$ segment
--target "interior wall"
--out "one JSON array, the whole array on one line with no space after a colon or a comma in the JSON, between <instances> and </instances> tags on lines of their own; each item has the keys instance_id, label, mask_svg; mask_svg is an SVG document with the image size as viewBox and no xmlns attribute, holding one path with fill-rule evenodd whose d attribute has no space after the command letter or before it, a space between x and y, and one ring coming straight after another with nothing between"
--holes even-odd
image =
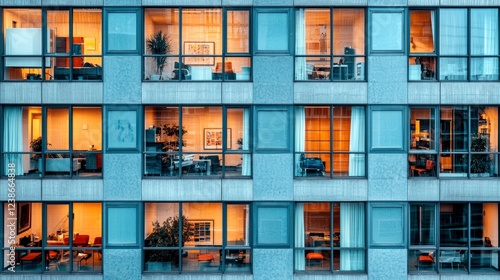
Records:
<instances>
[{"instance_id":1,"label":"interior wall","mask_svg":"<svg viewBox=\"0 0 500 280\"><path fill-rule=\"evenodd\" d=\"M102 108L74 108L73 113L73 150L90 150L91 145L94 145L94 150L102 150Z\"/></svg>"},{"instance_id":2,"label":"interior wall","mask_svg":"<svg viewBox=\"0 0 500 280\"><path fill-rule=\"evenodd\" d=\"M483 206L484 215L483 224L483 243L484 241L484 237L490 237L493 246L496 247L500 246L498 238L498 231L499 227L498 220L498 203L484 203Z\"/></svg>"},{"instance_id":3,"label":"interior wall","mask_svg":"<svg viewBox=\"0 0 500 280\"><path fill-rule=\"evenodd\" d=\"M246 221L246 211L248 211L247 205L228 205L227 218L227 242L236 241L244 241L245 237L245 225L249 223L249 221Z\"/></svg>"},{"instance_id":4,"label":"interior wall","mask_svg":"<svg viewBox=\"0 0 500 280\"><path fill-rule=\"evenodd\" d=\"M89 243L93 243L95 237L102 237L102 203L74 203L73 206L74 219L73 222L73 233L83 235L89 235Z\"/></svg>"}]
</instances>

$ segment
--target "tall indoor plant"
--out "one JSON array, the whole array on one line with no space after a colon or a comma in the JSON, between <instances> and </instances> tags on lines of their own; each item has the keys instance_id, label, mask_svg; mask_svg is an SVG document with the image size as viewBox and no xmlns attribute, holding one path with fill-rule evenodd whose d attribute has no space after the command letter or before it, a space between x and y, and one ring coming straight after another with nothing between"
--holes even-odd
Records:
<instances>
[{"instance_id":1,"label":"tall indoor plant","mask_svg":"<svg viewBox=\"0 0 500 280\"><path fill-rule=\"evenodd\" d=\"M151 35L146 41L146 46L149 52L154 55L159 55L152 58L156 61L156 76L151 75L151 79L156 80L161 79L162 75L163 69L165 65L167 57L163 56L171 52L171 40L168 35L164 33L160 30Z\"/></svg>"},{"instance_id":2,"label":"tall indoor plant","mask_svg":"<svg viewBox=\"0 0 500 280\"><path fill-rule=\"evenodd\" d=\"M182 216L181 222L182 228L181 236L179 236L179 227L180 223L178 215L173 217L170 217L161 223L157 220L152 223L153 227L152 233L146 238L146 247L178 247L180 243L182 245L193 235L186 217ZM158 250L147 250L145 254L145 260L147 264L147 270L151 271L158 270L169 270L172 264L177 265L179 262L179 249L168 250L164 249L160 249Z\"/></svg>"},{"instance_id":3,"label":"tall indoor plant","mask_svg":"<svg viewBox=\"0 0 500 280\"><path fill-rule=\"evenodd\" d=\"M490 159L490 155L486 154L471 154L471 165L470 169L472 173L489 175L491 162ZM471 152L487 152L489 145L489 136L482 134L472 134L471 139Z\"/></svg>"}]
</instances>

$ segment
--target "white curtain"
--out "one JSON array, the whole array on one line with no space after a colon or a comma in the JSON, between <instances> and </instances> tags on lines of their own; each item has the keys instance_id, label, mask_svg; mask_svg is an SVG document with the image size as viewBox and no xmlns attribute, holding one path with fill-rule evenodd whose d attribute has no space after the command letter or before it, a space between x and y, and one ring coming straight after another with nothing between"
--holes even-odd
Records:
<instances>
[{"instance_id":1,"label":"white curtain","mask_svg":"<svg viewBox=\"0 0 500 280\"><path fill-rule=\"evenodd\" d=\"M432 10L430 12L430 19L431 25L432 35L433 43L432 41L434 48L434 53L436 53L436 40L435 23L435 12L436 11Z\"/></svg>"},{"instance_id":2,"label":"white curtain","mask_svg":"<svg viewBox=\"0 0 500 280\"><path fill-rule=\"evenodd\" d=\"M296 248L301 248L305 247L305 238L304 229L305 231L304 222L304 203L297 203L295 206L295 216L294 227L295 225L294 243ZM305 270L305 253L303 249L295 249L294 253L295 261L295 270Z\"/></svg>"},{"instance_id":3,"label":"white curtain","mask_svg":"<svg viewBox=\"0 0 500 280\"><path fill-rule=\"evenodd\" d=\"M440 55L467 55L467 9L440 9Z\"/></svg>"},{"instance_id":4,"label":"white curtain","mask_svg":"<svg viewBox=\"0 0 500 280\"><path fill-rule=\"evenodd\" d=\"M499 44L498 39L498 9L471 9L471 55L498 55ZM491 79L493 74L495 78L498 78L498 58L479 58L471 60L471 74L474 79L478 75L491 75L486 77L486 79Z\"/></svg>"},{"instance_id":5,"label":"white curtain","mask_svg":"<svg viewBox=\"0 0 500 280\"><path fill-rule=\"evenodd\" d=\"M365 247L365 211L363 202L346 202L340 204L340 243L341 247ZM340 270L344 271L361 270L365 269L365 249L355 250L341 250L340 255Z\"/></svg>"},{"instance_id":6,"label":"white curtain","mask_svg":"<svg viewBox=\"0 0 500 280\"><path fill-rule=\"evenodd\" d=\"M351 152L349 155L349 176L365 176L365 153L357 154L353 154L353 152L365 152L365 112L364 107L360 106L353 106L351 110L350 142L349 152Z\"/></svg>"},{"instance_id":7,"label":"white curtain","mask_svg":"<svg viewBox=\"0 0 500 280\"><path fill-rule=\"evenodd\" d=\"M245 246L249 246L249 241L250 231L249 226L250 228L249 210L250 208L248 204L245 208L245 239L244 244Z\"/></svg>"},{"instance_id":8,"label":"white curtain","mask_svg":"<svg viewBox=\"0 0 500 280\"><path fill-rule=\"evenodd\" d=\"M298 176L303 173L300 167L300 161L301 153L303 153L305 149L305 110L304 106L296 106L295 109L295 152L296 152L295 157L295 175Z\"/></svg>"},{"instance_id":9,"label":"white curtain","mask_svg":"<svg viewBox=\"0 0 500 280\"><path fill-rule=\"evenodd\" d=\"M243 142L242 149L246 151L248 151L250 146L249 144L250 140L250 113L249 108L244 108L243 113ZM242 157L242 175L245 176L250 176L251 174L251 155L249 154L243 154Z\"/></svg>"},{"instance_id":10,"label":"white curtain","mask_svg":"<svg viewBox=\"0 0 500 280\"><path fill-rule=\"evenodd\" d=\"M297 10L295 14L295 55L306 55L305 32L305 9L302 8ZM295 61L295 80L307 80L306 65L306 57L297 57Z\"/></svg>"},{"instance_id":11,"label":"white curtain","mask_svg":"<svg viewBox=\"0 0 500 280\"><path fill-rule=\"evenodd\" d=\"M22 106L14 106L12 107L5 107L4 112L4 133L3 138L4 148L4 152L23 152L23 145ZM15 166L15 175L23 175L24 171L23 166L23 154L6 154L4 158L4 174L8 174L9 164L14 162Z\"/></svg>"}]
</instances>

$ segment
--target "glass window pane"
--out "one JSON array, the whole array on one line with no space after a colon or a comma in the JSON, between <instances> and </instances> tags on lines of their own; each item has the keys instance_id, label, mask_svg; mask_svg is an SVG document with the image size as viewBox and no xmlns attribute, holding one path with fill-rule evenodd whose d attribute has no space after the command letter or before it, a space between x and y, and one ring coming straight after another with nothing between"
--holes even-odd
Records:
<instances>
[{"instance_id":1,"label":"glass window pane","mask_svg":"<svg viewBox=\"0 0 500 280\"><path fill-rule=\"evenodd\" d=\"M498 266L498 251L492 251L488 249L498 248L498 203L473 203L471 206L471 226L470 230L471 238L471 247L481 247L481 250L475 250L471 257L471 270L479 270L484 271L488 269L493 269Z\"/></svg>"},{"instance_id":2,"label":"glass window pane","mask_svg":"<svg viewBox=\"0 0 500 280\"><path fill-rule=\"evenodd\" d=\"M82 54L87 55L98 55L102 54L102 9L73 9L73 43L82 44ZM94 61L92 57L86 57L84 62L98 63L102 65L99 61ZM76 42L82 38L83 38L83 42Z\"/></svg>"},{"instance_id":3,"label":"glass window pane","mask_svg":"<svg viewBox=\"0 0 500 280\"><path fill-rule=\"evenodd\" d=\"M135 51L138 49L137 44L137 13L133 12L128 13L126 12L121 13L117 12L108 13L108 51Z\"/></svg>"},{"instance_id":4,"label":"glass window pane","mask_svg":"<svg viewBox=\"0 0 500 280\"><path fill-rule=\"evenodd\" d=\"M91 151L96 150L102 150L102 109L99 107L73 107L73 149L86 151L87 150Z\"/></svg>"},{"instance_id":5,"label":"glass window pane","mask_svg":"<svg viewBox=\"0 0 500 280\"><path fill-rule=\"evenodd\" d=\"M222 9L182 9L182 38L184 54L187 55L207 55L222 54ZM214 65L208 61L213 61L212 57L186 57L184 63L191 65ZM208 43L209 41L213 45L201 44L202 43Z\"/></svg>"},{"instance_id":6,"label":"glass window pane","mask_svg":"<svg viewBox=\"0 0 500 280\"><path fill-rule=\"evenodd\" d=\"M266 13L262 12L257 14L258 29L257 34L258 42L257 51L289 51L288 42L288 13Z\"/></svg>"},{"instance_id":7,"label":"glass window pane","mask_svg":"<svg viewBox=\"0 0 500 280\"><path fill-rule=\"evenodd\" d=\"M107 220L108 244L112 246L117 245L138 245L137 234L138 236L137 229L139 228L137 224L137 207L109 207L108 210Z\"/></svg>"},{"instance_id":8,"label":"glass window pane","mask_svg":"<svg viewBox=\"0 0 500 280\"><path fill-rule=\"evenodd\" d=\"M403 33L403 13L399 12L398 13L382 12L375 12L377 13L372 13L372 17L371 21L372 29L371 35L372 39L372 44L371 48L375 51L402 51Z\"/></svg>"},{"instance_id":9,"label":"glass window pane","mask_svg":"<svg viewBox=\"0 0 500 280\"><path fill-rule=\"evenodd\" d=\"M21 57L27 55L42 55L42 30L41 9L3 9L3 21L5 40L5 55L10 56L20 56L18 57L5 57L4 65L5 69L4 78L8 80L42 80L42 61L41 57ZM47 48L50 49L50 40L47 40ZM49 59L44 63L50 63Z\"/></svg>"},{"instance_id":10,"label":"glass window pane","mask_svg":"<svg viewBox=\"0 0 500 280\"><path fill-rule=\"evenodd\" d=\"M435 72L436 72L436 57L409 57L409 80L435 80L436 78Z\"/></svg>"},{"instance_id":11,"label":"glass window pane","mask_svg":"<svg viewBox=\"0 0 500 280\"><path fill-rule=\"evenodd\" d=\"M403 115L402 111L372 111L372 148L384 148L403 149L403 130L402 132L403 124Z\"/></svg>"},{"instance_id":12,"label":"glass window pane","mask_svg":"<svg viewBox=\"0 0 500 280\"><path fill-rule=\"evenodd\" d=\"M319 54L327 55L331 53L330 46L331 43L330 38L331 29L330 31L330 9L302 9L296 11L296 54L321 55Z\"/></svg>"},{"instance_id":13,"label":"glass window pane","mask_svg":"<svg viewBox=\"0 0 500 280\"><path fill-rule=\"evenodd\" d=\"M498 55L499 53L498 46L499 42L498 33L498 9L471 9L471 55ZM498 64L497 66L497 72L498 70Z\"/></svg>"},{"instance_id":14,"label":"glass window pane","mask_svg":"<svg viewBox=\"0 0 500 280\"><path fill-rule=\"evenodd\" d=\"M436 245L436 241L435 239L436 235L435 228L436 221L435 220L435 205L410 205L410 245Z\"/></svg>"},{"instance_id":15,"label":"glass window pane","mask_svg":"<svg viewBox=\"0 0 500 280\"><path fill-rule=\"evenodd\" d=\"M471 58L471 80L499 80L499 58Z\"/></svg>"},{"instance_id":16,"label":"glass window pane","mask_svg":"<svg viewBox=\"0 0 500 280\"><path fill-rule=\"evenodd\" d=\"M257 224L257 234L256 238L259 245L284 245L289 243L288 212L288 208L264 207L259 207L257 211L257 215L258 219Z\"/></svg>"},{"instance_id":17,"label":"glass window pane","mask_svg":"<svg viewBox=\"0 0 500 280\"><path fill-rule=\"evenodd\" d=\"M466 58L460 58L442 57L440 59L440 63L439 80L467 80L468 71L467 60Z\"/></svg>"},{"instance_id":18,"label":"glass window pane","mask_svg":"<svg viewBox=\"0 0 500 280\"><path fill-rule=\"evenodd\" d=\"M445 152L449 151L454 152L466 152L468 149L468 110L466 106L462 106L448 107L444 106L440 108L441 124L441 133L440 138L441 144L440 151Z\"/></svg>"},{"instance_id":19,"label":"glass window pane","mask_svg":"<svg viewBox=\"0 0 500 280\"><path fill-rule=\"evenodd\" d=\"M65 108L47 108L47 150L69 150L69 109Z\"/></svg>"},{"instance_id":20,"label":"glass window pane","mask_svg":"<svg viewBox=\"0 0 500 280\"><path fill-rule=\"evenodd\" d=\"M249 33L250 11L227 11L227 53L249 53Z\"/></svg>"},{"instance_id":21,"label":"glass window pane","mask_svg":"<svg viewBox=\"0 0 500 280\"><path fill-rule=\"evenodd\" d=\"M390 207L378 206L372 208L372 245L382 245L380 246L389 245L402 245L405 239L404 237L403 222L404 217L402 212L404 212L402 207Z\"/></svg>"},{"instance_id":22,"label":"glass window pane","mask_svg":"<svg viewBox=\"0 0 500 280\"><path fill-rule=\"evenodd\" d=\"M413 150L436 150L435 131L435 122L436 124L435 115L435 108L411 108L410 111L410 129L411 135L410 142L411 140L410 147Z\"/></svg>"},{"instance_id":23,"label":"glass window pane","mask_svg":"<svg viewBox=\"0 0 500 280\"><path fill-rule=\"evenodd\" d=\"M440 55L467 55L467 9L440 9L440 24L439 28L440 34Z\"/></svg>"},{"instance_id":24,"label":"glass window pane","mask_svg":"<svg viewBox=\"0 0 500 280\"><path fill-rule=\"evenodd\" d=\"M467 230L468 226L468 209L467 204L461 203L444 203L440 205L440 247L466 247L468 243L468 234Z\"/></svg>"},{"instance_id":25,"label":"glass window pane","mask_svg":"<svg viewBox=\"0 0 500 280\"><path fill-rule=\"evenodd\" d=\"M333 9L333 22L334 54L357 54L355 55L364 54L365 44L365 15L363 9ZM345 63L348 64L347 56ZM351 66L349 66L350 70L352 71Z\"/></svg>"},{"instance_id":26,"label":"glass window pane","mask_svg":"<svg viewBox=\"0 0 500 280\"><path fill-rule=\"evenodd\" d=\"M435 25L434 10L414 10L410 12L410 53L434 53L435 51L434 47Z\"/></svg>"},{"instance_id":27,"label":"glass window pane","mask_svg":"<svg viewBox=\"0 0 500 280\"><path fill-rule=\"evenodd\" d=\"M249 236L250 232L249 215L249 204L234 204L232 205L227 205L227 246L249 246L250 244Z\"/></svg>"},{"instance_id":28,"label":"glass window pane","mask_svg":"<svg viewBox=\"0 0 500 280\"><path fill-rule=\"evenodd\" d=\"M437 155L421 154L409 154L409 177L428 177L430 176L435 177L437 173Z\"/></svg>"},{"instance_id":29,"label":"glass window pane","mask_svg":"<svg viewBox=\"0 0 500 280\"><path fill-rule=\"evenodd\" d=\"M69 215L69 204L48 204L47 207L47 236L43 238L47 240L55 240L62 241L65 243L62 245L69 245L69 238L72 238L71 234L69 231L69 222L70 224Z\"/></svg>"}]
</instances>

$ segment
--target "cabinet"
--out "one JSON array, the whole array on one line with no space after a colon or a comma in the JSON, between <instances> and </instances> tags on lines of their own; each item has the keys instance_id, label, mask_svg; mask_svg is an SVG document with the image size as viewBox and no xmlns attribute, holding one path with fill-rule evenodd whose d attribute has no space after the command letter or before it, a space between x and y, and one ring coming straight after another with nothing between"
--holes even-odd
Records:
<instances>
[{"instance_id":1,"label":"cabinet","mask_svg":"<svg viewBox=\"0 0 500 280\"><path fill-rule=\"evenodd\" d=\"M86 159L86 169L89 170L94 170L101 169L102 167L102 154L87 154Z\"/></svg>"},{"instance_id":2,"label":"cabinet","mask_svg":"<svg viewBox=\"0 0 500 280\"><path fill-rule=\"evenodd\" d=\"M55 53L60 53L69 54L70 52L75 55L84 55L84 37L73 37L73 44L70 49L69 41L70 43L69 37L56 37L55 48ZM69 60L65 57L56 57L55 60L55 67L70 67ZM73 57L73 67L82 67L84 62L83 61L83 57Z\"/></svg>"}]
</instances>

